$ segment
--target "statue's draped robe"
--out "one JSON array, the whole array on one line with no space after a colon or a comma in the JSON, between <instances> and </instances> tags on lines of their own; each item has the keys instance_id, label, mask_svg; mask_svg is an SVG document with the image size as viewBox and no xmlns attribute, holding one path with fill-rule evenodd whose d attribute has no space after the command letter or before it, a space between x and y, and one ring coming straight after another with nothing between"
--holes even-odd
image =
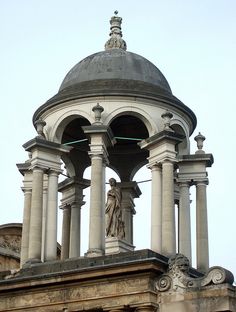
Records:
<instances>
[{"instance_id":1,"label":"statue's draped robe","mask_svg":"<svg viewBox=\"0 0 236 312\"><path fill-rule=\"evenodd\" d=\"M106 211L105 210L106 216L106 236L118 237L123 238L122 236L124 236L122 233L124 229L122 229L122 223L121 202L121 193L120 189L116 187L112 187L108 192L107 194Z\"/></svg>"}]
</instances>

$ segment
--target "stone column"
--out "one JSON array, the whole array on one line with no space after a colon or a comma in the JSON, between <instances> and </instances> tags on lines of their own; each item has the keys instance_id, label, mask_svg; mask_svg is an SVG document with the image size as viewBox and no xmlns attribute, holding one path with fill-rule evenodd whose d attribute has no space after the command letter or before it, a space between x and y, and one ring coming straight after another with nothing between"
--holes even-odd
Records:
<instances>
[{"instance_id":1,"label":"stone column","mask_svg":"<svg viewBox=\"0 0 236 312\"><path fill-rule=\"evenodd\" d=\"M191 228L190 207L189 185L189 183L187 182L180 182L179 185L180 196L179 201L179 232L179 252L187 257L191 264Z\"/></svg>"},{"instance_id":2,"label":"stone column","mask_svg":"<svg viewBox=\"0 0 236 312\"><path fill-rule=\"evenodd\" d=\"M41 261L44 262L45 260L45 246L46 228L47 208L48 202L48 175L46 174L44 174L43 189L43 204L42 221L42 238L41 255Z\"/></svg>"},{"instance_id":3,"label":"stone column","mask_svg":"<svg viewBox=\"0 0 236 312\"><path fill-rule=\"evenodd\" d=\"M89 237L89 249L87 255L90 256L100 255L104 254L105 246L104 241L105 243L105 228L104 224L105 214L104 210L105 208L105 185L104 181L105 173L105 168L103 164L103 155L91 155L91 179L90 202Z\"/></svg>"},{"instance_id":4,"label":"stone column","mask_svg":"<svg viewBox=\"0 0 236 312\"><path fill-rule=\"evenodd\" d=\"M81 218L81 207L84 203L81 198L81 201L79 202L75 202L71 203L71 214L70 233L69 258L78 257L80 256L80 238Z\"/></svg>"},{"instance_id":5,"label":"stone column","mask_svg":"<svg viewBox=\"0 0 236 312\"><path fill-rule=\"evenodd\" d=\"M22 191L24 192L24 206L23 217L22 232L21 247L20 268L24 265L28 258L29 246L29 242L30 220L31 209L32 191L32 171L29 169L31 164L31 153L29 153L29 158L25 163L21 163L17 164L17 167L21 174L24 176L23 183Z\"/></svg>"},{"instance_id":6,"label":"stone column","mask_svg":"<svg viewBox=\"0 0 236 312\"><path fill-rule=\"evenodd\" d=\"M83 198L83 190L90 185L90 181L85 179L80 179L77 177L70 177L59 183L58 190L62 193L61 204L61 209L63 209L62 239L61 259L63 260L68 258L80 256L81 224L81 208L84 203Z\"/></svg>"},{"instance_id":7,"label":"stone column","mask_svg":"<svg viewBox=\"0 0 236 312\"><path fill-rule=\"evenodd\" d=\"M157 165L153 165L152 167L151 165L152 179L152 188L151 199L152 197L151 206L151 249L156 252L161 253L162 251L162 175L161 168Z\"/></svg>"},{"instance_id":8,"label":"stone column","mask_svg":"<svg viewBox=\"0 0 236 312\"><path fill-rule=\"evenodd\" d=\"M207 209L207 200L206 191L207 181L201 181L196 183L196 226L197 248L197 269L198 269L205 272L208 270L209 266L209 260L208 237L208 232Z\"/></svg>"},{"instance_id":9,"label":"stone column","mask_svg":"<svg viewBox=\"0 0 236 312\"><path fill-rule=\"evenodd\" d=\"M28 258L29 240L30 219L31 202L32 194L32 189L27 188L23 188L24 194L24 204L23 223L22 232L21 251L21 268L24 263L25 263Z\"/></svg>"},{"instance_id":10,"label":"stone column","mask_svg":"<svg viewBox=\"0 0 236 312\"><path fill-rule=\"evenodd\" d=\"M70 205L66 205L60 208L64 209L63 210L63 214L62 229L62 234L61 253L61 260L64 260L69 258L70 237L70 233L71 215L71 209Z\"/></svg>"},{"instance_id":11,"label":"stone column","mask_svg":"<svg viewBox=\"0 0 236 312\"><path fill-rule=\"evenodd\" d=\"M122 194L121 206L122 210L122 217L124 222L125 230L125 241L131 245L133 245L133 216L136 212L134 208L135 206L134 202L134 198L138 198L141 194L141 192L138 185L136 181L131 181L129 182L125 182L117 183L117 186L120 187Z\"/></svg>"},{"instance_id":12,"label":"stone column","mask_svg":"<svg viewBox=\"0 0 236 312\"><path fill-rule=\"evenodd\" d=\"M90 197L89 242L89 247L86 256L97 256L105 254L105 182L105 166L108 161L108 156L107 147L114 144L115 142L111 129L101 123L101 113L104 109L99 104L92 109L95 113L95 122L90 126L84 126L83 129L84 133L90 138L90 149L89 154L91 158L91 182Z\"/></svg>"},{"instance_id":13,"label":"stone column","mask_svg":"<svg viewBox=\"0 0 236 312\"><path fill-rule=\"evenodd\" d=\"M54 171L55 170L50 170L48 174L48 196L46 214L46 218L45 241L45 259L46 261L51 260L56 260L57 258L57 218L58 196L58 172Z\"/></svg>"},{"instance_id":14,"label":"stone column","mask_svg":"<svg viewBox=\"0 0 236 312\"><path fill-rule=\"evenodd\" d=\"M29 255L28 253L29 260L41 261L41 252L42 230L42 215L43 193L43 176L44 172L42 168L34 167L33 170L32 195L31 204L30 229L29 234Z\"/></svg>"},{"instance_id":15,"label":"stone column","mask_svg":"<svg viewBox=\"0 0 236 312\"><path fill-rule=\"evenodd\" d=\"M171 255L176 253L176 237L175 220L174 197L174 187L173 162L168 160L164 160L162 164L162 252L167 255Z\"/></svg>"}]
</instances>

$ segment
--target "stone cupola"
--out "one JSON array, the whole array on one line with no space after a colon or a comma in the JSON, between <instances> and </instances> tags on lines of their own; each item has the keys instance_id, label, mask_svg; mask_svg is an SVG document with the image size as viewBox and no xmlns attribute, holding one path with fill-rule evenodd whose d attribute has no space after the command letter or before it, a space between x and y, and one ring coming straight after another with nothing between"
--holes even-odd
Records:
<instances>
[{"instance_id":1,"label":"stone cupola","mask_svg":"<svg viewBox=\"0 0 236 312\"><path fill-rule=\"evenodd\" d=\"M121 24L122 20L116 11L110 22L110 38L105 45L105 50L91 55L82 60L71 69L65 77L59 89L58 93L37 109L33 117L33 121L39 135L25 144L25 149L32 154L27 163L19 167L25 176L24 184L25 196L25 228L28 228L28 248L22 258L23 263L28 259L47 261L55 258L56 243L55 236L57 225L56 221L58 176L61 172L60 161L64 161L68 177L59 186L59 190L62 194L61 208L63 209L62 250L63 259L80 256L80 210L83 204L83 189L91 186L90 205L89 245L86 256L104 255L106 242L104 218L105 196L105 168L110 167L117 173L120 179L119 187L122 191L122 216L125 228L124 250L133 250L133 229L134 199L141 195L138 185L133 179L134 175L144 164L152 171L152 185L151 248L158 253L168 256L177 252L174 205L179 205L178 249L191 260L190 208L189 187L193 185L199 185L197 193L198 210L202 212L197 230L199 234L198 254L199 258L198 267L204 270L208 267L207 224L200 221L206 216L206 192L205 187L208 182L206 169L213 161L211 154L199 153L190 156L190 143L189 138L196 126L196 115L173 94L165 77L155 65L140 55L127 51L126 43L122 37ZM90 181L83 178L84 170L91 165L91 177ZM46 223L41 227L43 213L46 215Z\"/></svg>"}]
</instances>

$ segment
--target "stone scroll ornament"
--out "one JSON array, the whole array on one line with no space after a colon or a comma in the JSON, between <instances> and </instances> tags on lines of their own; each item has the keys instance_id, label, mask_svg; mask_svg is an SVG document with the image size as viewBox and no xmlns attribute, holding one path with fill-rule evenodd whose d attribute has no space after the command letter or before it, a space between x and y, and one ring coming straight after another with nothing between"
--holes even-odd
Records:
<instances>
[{"instance_id":1,"label":"stone scroll ornament","mask_svg":"<svg viewBox=\"0 0 236 312\"><path fill-rule=\"evenodd\" d=\"M229 271L221 267L217 266L210 268L206 274L202 277L194 278L190 276L189 271L190 266L188 258L181 254L177 254L170 258L168 262L168 270L166 274L161 275L158 279L156 283L156 290L163 292L169 290L181 290L179 289L186 290L192 288L198 287L203 287L212 284L216 284L214 285L226 283L233 284L234 278L233 274Z\"/></svg>"}]
</instances>

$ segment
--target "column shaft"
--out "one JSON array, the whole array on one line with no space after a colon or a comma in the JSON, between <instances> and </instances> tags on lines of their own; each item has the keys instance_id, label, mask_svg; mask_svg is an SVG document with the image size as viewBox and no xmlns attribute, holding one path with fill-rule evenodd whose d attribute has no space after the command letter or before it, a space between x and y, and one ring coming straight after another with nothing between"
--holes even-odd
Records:
<instances>
[{"instance_id":1,"label":"column shaft","mask_svg":"<svg viewBox=\"0 0 236 312\"><path fill-rule=\"evenodd\" d=\"M70 241L69 254L69 258L78 257L80 256L80 232L81 216L80 218L81 202L80 204L76 203L72 203L71 206L71 214L70 233Z\"/></svg>"},{"instance_id":2,"label":"column shaft","mask_svg":"<svg viewBox=\"0 0 236 312\"><path fill-rule=\"evenodd\" d=\"M54 171L50 171L48 177L48 195L46 219L45 241L45 260L56 260L57 256L57 217L58 195L58 173Z\"/></svg>"},{"instance_id":3,"label":"column shaft","mask_svg":"<svg viewBox=\"0 0 236 312\"><path fill-rule=\"evenodd\" d=\"M29 234L29 253L28 255L29 259L34 259L38 261L41 261L41 251L42 229L42 214L43 192L43 169L35 167L33 170L32 197L31 202L30 231Z\"/></svg>"},{"instance_id":4,"label":"column shaft","mask_svg":"<svg viewBox=\"0 0 236 312\"><path fill-rule=\"evenodd\" d=\"M161 168L155 165L151 167L152 177L152 192L151 213L151 249L159 253L163 252L162 251L162 185Z\"/></svg>"},{"instance_id":5,"label":"column shaft","mask_svg":"<svg viewBox=\"0 0 236 312\"><path fill-rule=\"evenodd\" d=\"M169 161L164 161L162 165L162 249L163 253L167 255L171 255L176 253L176 238L175 221L174 198L174 183L173 168L173 164Z\"/></svg>"},{"instance_id":6,"label":"column shaft","mask_svg":"<svg viewBox=\"0 0 236 312\"><path fill-rule=\"evenodd\" d=\"M62 231L62 235L61 254L61 260L65 260L65 259L69 258L70 237L70 233L71 215L71 208L69 205L65 205L67 206L63 207L63 212Z\"/></svg>"},{"instance_id":7,"label":"column shaft","mask_svg":"<svg viewBox=\"0 0 236 312\"><path fill-rule=\"evenodd\" d=\"M207 271L209 267L209 259L208 238L208 232L207 209L207 204L206 187L206 183L202 182L198 182L196 186L196 226L197 248L197 269L204 271Z\"/></svg>"},{"instance_id":8,"label":"column shaft","mask_svg":"<svg viewBox=\"0 0 236 312\"><path fill-rule=\"evenodd\" d=\"M22 232L21 251L21 268L28 258L29 248L29 241L30 221L30 212L31 208L32 190L30 189L24 189L24 204L23 223Z\"/></svg>"},{"instance_id":9,"label":"column shaft","mask_svg":"<svg viewBox=\"0 0 236 312\"><path fill-rule=\"evenodd\" d=\"M105 204L105 194L104 196L105 188L105 183L104 179L105 175L105 168L103 164L103 155L92 155L91 160L91 181L90 204L90 215L89 238L89 246L88 255L99 255L104 254L105 246L105 228L104 224L105 214L104 210Z\"/></svg>"},{"instance_id":10,"label":"column shaft","mask_svg":"<svg viewBox=\"0 0 236 312\"><path fill-rule=\"evenodd\" d=\"M179 187L180 191L179 208L179 252L186 256L189 260L191 264L191 228L190 207L189 186L189 184L187 183L180 183Z\"/></svg>"}]
</instances>

